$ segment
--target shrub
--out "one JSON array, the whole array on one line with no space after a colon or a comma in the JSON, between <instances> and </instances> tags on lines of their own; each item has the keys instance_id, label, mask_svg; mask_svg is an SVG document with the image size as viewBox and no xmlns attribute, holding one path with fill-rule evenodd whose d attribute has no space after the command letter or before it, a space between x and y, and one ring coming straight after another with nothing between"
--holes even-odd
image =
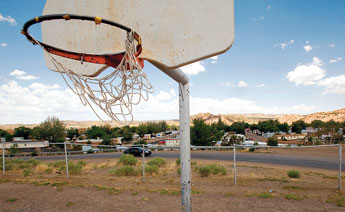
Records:
<instances>
[{"instance_id":1,"label":"shrub","mask_svg":"<svg viewBox=\"0 0 345 212\"><path fill-rule=\"evenodd\" d=\"M145 173L151 174L152 175L154 173L158 174L159 172L159 167L155 165L147 165L149 166L145 166Z\"/></svg>"},{"instance_id":2,"label":"shrub","mask_svg":"<svg viewBox=\"0 0 345 212\"><path fill-rule=\"evenodd\" d=\"M37 156L38 156L38 153L35 151L34 150L31 154L31 156L34 156L32 157Z\"/></svg>"},{"instance_id":3,"label":"shrub","mask_svg":"<svg viewBox=\"0 0 345 212\"><path fill-rule=\"evenodd\" d=\"M83 167L85 167L87 163L84 161L78 161L78 164L82 166Z\"/></svg>"},{"instance_id":4,"label":"shrub","mask_svg":"<svg viewBox=\"0 0 345 212\"><path fill-rule=\"evenodd\" d=\"M226 171L225 167L214 164L211 164L207 166L211 169L211 173L214 175L220 174L222 175L226 175L227 173L227 169Z\"/></svg>"},{"instance_id":5,"label":"shrub","mask_svg":"<svg viewBox=\"0 0 345 212\"><path fill-rule=\"evenodd\" d=\"M254 152L255 150L255 148L253 147L249 149L249 152Z\"/></svg>"},{"instance_id":6,"label":"shrub","mask_svg":"<svg viewBox=\"0 0 345 212\"><path fill-rule=\"evenodd\" d=\"M296 170L289 170L287 173L287 175L291 178L299 178L300 176L300 172Z\"/></svg>"},{"instance_id":7,"label":"shrub","mask_svg":"<svg viewBox=\"0 0 345 212\"><path fill-rule=\"evenodd\" d=\"M201 177L208 177L211 173L211 168L207 166L203 166L205 167L200 167L198 170L200 178Z\"/></svg>"},{"instance_id":8,"label":"shrub","mask_svg":"<svg viewBox=\"0 0 345 212\"><path fill-rule=\"evenodd\" d=\"M129 154L125 154L121 156L118 163L126 166L135 166L137 163L137 159L132 155Z\"/></svg>"},{"instance_id":9,"label":"shrub","mask_svg":"<svg viewBox=\"0 0 345 212\"><path fill-rule=\"evenodd\" d=\"M180 158L177 158L176 161L176 166L180 166Z\"/></svg>"},{"instance_id":10,"label":"shrub","mask_svg":"<svg viewBox=\"0 0 345 212\"><path fill-rule=\"evenodd\" d=\"M51 174L53 171L53 169L51 168L47 168L45 171L46 174Z\"/></svg>"},{"instance_id":11,"label":"shrub","mask_svg":"<svg viewBox=\"0 0 345 212\"><path fill-rule=\"evenodd\" d=\"M180 177L181 173L181 168L178 168L177 171L177 173Z\"/></svg>"},{"instance_id":12,"label":"shrub","mask_svg":"<svg viewBox=\"0 0 345 212\"><path fill-rule=\"evenodd\" d=\"M139 175L139 170L132 166L126 165L125 166L119 167L114 168L109 171L109 173L117 176L135 176Z\"/></svg>"},{"instance_id":13,"label":"shrub","mask_svg":"<svg viewBox=\"0 0 345 212\"><path fill-rule=\"evenodd\" d=\"M69 162L68 164L69 174L75 175L80 174L81 174L83 167L83 165L78 162L78 163Z\"/></svg>"},{"instance_id":14,"label":"shrub","mask_svg":"<svg viewBox=\"0 0 345 212\"><path fill-rule=\"evenodd\" d=\"M24 167L23 172L24 177L29 176L31 174L31 170L27 168L25 168Z\"/></svg>"},{"instance_id":15,"label":"shrub","mask_svg":"<svg viewBox=\"0 0 345 212\"><path fill-rule=\"evenodd\" d=\"M277 139L273 137L269 137L267 143L268 146L278 146L278 140Z\"/></svg>"},{"instance_id":16,"label":"shrub","mask_svg":"<svg viewBox=\"0 0 345 212\"><path fill-rule=\"evenodd\" d=\"M166 161L162 158L158 157L156 157L154 158L147 162L149 163L146 163L150 166L154 166L163 167L161 166L165 165Z\"/></svg>"}]
</instances>

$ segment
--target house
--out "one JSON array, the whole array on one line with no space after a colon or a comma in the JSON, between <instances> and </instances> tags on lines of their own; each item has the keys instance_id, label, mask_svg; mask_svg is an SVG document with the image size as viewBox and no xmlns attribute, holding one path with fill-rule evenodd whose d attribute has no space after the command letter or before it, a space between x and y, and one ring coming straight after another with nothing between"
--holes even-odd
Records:
<instances>
[{"instance_id":1,"label":"house","mask_svg":"<svg viewBox=\"0 0 345 212\"><path fill-rule=\"evenodd\" d=\"M76 140L75 143L80 144L91 144L91 146L96 147L99 145L101 145L103 140L98 138L96 139L90 139Z\"/></svg>"},{"instance_id":2,"label":"house","mask_svg":"<svg viewBox=\"0 0 345 212\"><path fill-rule=\"evenodd\" d=\"M269 138L274 136L276 133L274 132L265 132L267 133L263 133L263 137L265 138Z\"/></svg>"},{"instance_id":3,"label":"house","mask_svg":"<svg viewBox=\"0 0 345 212\"><path fill-rule=\"evenodd\" d=\"M151 134L144 134L144 135L143 139L146 140L150 140L151 138Z\"/></svg>"},{"instance_id":4,"label":"house","mask_svg":"<svg viewBox=\"0 0 345 212\"><path fill-rule=\"evenodd\" d=\"M168 146L179 146L180 144L180 138L167 138L163 141L165 141L165 145Z\"/></svg>"},{"instance_id":5,"label":"house","mask_svg":"<svg viewBox=\"0 0 345 212\"><path fill-rule=\"evenodd\" d=\"M24 140L26 141L14 141L6 142L5 144L5 148L10 148L14 146L15 147L19 149L29 149L44 148L49 147L49 142L47 141L36 141L28 140L30 141ZM0 143L0 148L4 148L2 146L2 143Z\"/></svg>"},{"instance_id":6,"label":"house","mask_svg":"<svg viewBox=\"0 0 345 212\"><path fill-rule=\"evenodd\" d=\"M156 135L157 138L160 138L164 136L164 133L162 132L158 133Z\"/></svg>"},{"instance_id":7,"label":"house","mask_svg":"<svg viewBox=\"0 0 345 212\"><path fill-rule=\"evenodd\" d=\"M315 133L319 130L312 127L306 127L306 129L301 131L302 134L306 134Z\"/></svg>"},{"instance_id":8,"label":"house","mask_svg":"<svg viewBox=\"0 0 345 212\"><path fill-rule=\"evenodd\" d=\"M305 134L289 134L281 135L283 134L280 134L273 136L279 140L285 141L298 140L303 140L305 138Z\"/></svg>"}]
</instances>

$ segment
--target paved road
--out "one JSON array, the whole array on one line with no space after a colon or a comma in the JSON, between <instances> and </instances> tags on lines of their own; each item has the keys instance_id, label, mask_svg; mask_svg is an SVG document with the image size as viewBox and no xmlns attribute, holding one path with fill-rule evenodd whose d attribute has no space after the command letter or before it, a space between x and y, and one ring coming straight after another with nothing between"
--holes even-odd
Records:
<instances>
[{"instance_id":1,"label":"paved road","mask_svg":"<svg viewBox=\"0 0 345 212\"><path fill-rule=\"evenodd\" d=\"M313 168L318 168L334 170L338 170L339 165L337 156L330 158L298 156L275 155L264 153L248 153L238 152L236 156L237 161L262 163L269 164L275 164L306 167ZM233 156L231 151L222 152L214 151L192 151L191 155L192 159L218 160L233 161ZM115 152L113 153L85 154L75 155L69 155L69 159L105 159L118 158L123 154L120 152ZM160 151L156 152L154 150L151 157L174 158L179 158L179 151ZM61 155L56 156L51 156L35 157L36 159L41 160L63 160L65 156ZM345 169L345 162L343 159L342 165Z\"/></svg>"}]
</instances>

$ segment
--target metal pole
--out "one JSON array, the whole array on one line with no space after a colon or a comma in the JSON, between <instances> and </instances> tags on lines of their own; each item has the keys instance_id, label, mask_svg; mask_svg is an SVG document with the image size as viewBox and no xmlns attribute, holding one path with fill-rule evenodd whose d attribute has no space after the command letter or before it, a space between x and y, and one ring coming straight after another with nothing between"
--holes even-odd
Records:
<instances>
[{"instance_id":1,"label":"metal pole","mask_svg":"<svg viewBox=\"0 0 345 212\"><path fill-rule=\"evenodd\" d=\"M236 146L234 142L233 149L233 159L234 173L234 185L236 185Z\"/></svg>"},{"instance_id":2,"label":"metal pole","mask_svg":"<svg viewBox=\"0 0 345 212\"><path fill-rule=\"evenodd\" d=\"M64 148L65 154L66 168L66 173L68 179L69 177L69 170L68 163L67 150L67 146L65 141L64 143Z\"/></svg>"},{"instance_id":3,"label":"metal pole","mask_svg":"<svg viewBox=\"0 0 345 212\"><path fill-rule=\"evenodd\" d=\"M338 190L342 189L341 188L341 183L342 167L342 145L340 142L339 147L339 165L338 180Z\"/></svg>"},{"instance_id":4,"label":"metal pole","mask_svg":"<svg viewBox=\"0 0 345 212\"><path fill-rule=\"evenodd\" d=\"M2 144L2 150L3 164L3 175L5 175L5 141L3 141Z\"/></svg>"},{"instance_id":5,"label":"metal pole","mask_svg":"<svg viewBox=\"0 0 345 212\"><path fill-rule=\"evenodd\" d=\"M142 181L145 182L145 160L144 162L145 158L145 154L144 145L143 143L143 147L142 162L142 170L143 168L142 175Z\"/></svg>"},{"instance_id":6,"label":"metal pole","mask_svg":"<svg viewBox=\"0 0 345 212\"><path fill-rule=\"evenodd\" d=\"M190 143L190 118L189 95L189 83L183 84L179 83L179 105L180 127L180 147L181 169L181 192L182 212L188 212L192 211L191 198L191 166Z\"/></svg>"}]
</instances>

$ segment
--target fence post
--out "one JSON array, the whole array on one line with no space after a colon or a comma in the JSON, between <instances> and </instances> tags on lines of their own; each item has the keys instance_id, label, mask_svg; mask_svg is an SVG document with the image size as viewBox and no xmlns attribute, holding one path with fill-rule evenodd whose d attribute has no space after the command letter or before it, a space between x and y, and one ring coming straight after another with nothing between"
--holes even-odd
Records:
<instances>
[{"instance_id":1,"label":"fence post","mask_svg":"<svg viewBox=\"0 0 345 212\"><path fill-rule=\"evenodd\" d=\"M3 154L2 153L3 161L3 175L5 175L5 141L3 141L2 144L2 152Z\"/></svg>"},{"instance_id":2,"label":"fence post","mask_svg":"<svg viewBox=\"0 0 345 212\"><path fill-rule=\"evenodd\" d=\"M236 185L236 146L234 142L233 149L233 159L234 173L234 185Z\"/></svg>"},{"instance_id":3,"label":"fence post","mask_svg":"<svg viewBox=\"0 0 345 212\"><path fill-rule=\"evenodd\" d=\"M342 189L341 188L341 183L342 167L342 145L340 142L339 147L339 165L338 180L338 190Z\"/></svg>"},{"instance_id":4,"label":"fence post","mask_svg":"<svg viewBox=\"0 0 345 212\"><path fill-rule=\"evenodd\" d=\"M143 168L142 175L142 181L145 182L145 160L144 162L145 158L145 154L144 145L143 143L143 147L142 160L142 170Z\"/></svg>"},{"instance_id":5,"label":"fence post","mask_svg":"<svg viewBox=\"0 0 345 212\"><path fill-rule=\"evenodd\" d=\"M64 148L65 154L66 168L66 173L68 179L69 177L69 172L68 161L67 150L67 146L65 141L64 143Z\"/></svg>"}]
</instances>

